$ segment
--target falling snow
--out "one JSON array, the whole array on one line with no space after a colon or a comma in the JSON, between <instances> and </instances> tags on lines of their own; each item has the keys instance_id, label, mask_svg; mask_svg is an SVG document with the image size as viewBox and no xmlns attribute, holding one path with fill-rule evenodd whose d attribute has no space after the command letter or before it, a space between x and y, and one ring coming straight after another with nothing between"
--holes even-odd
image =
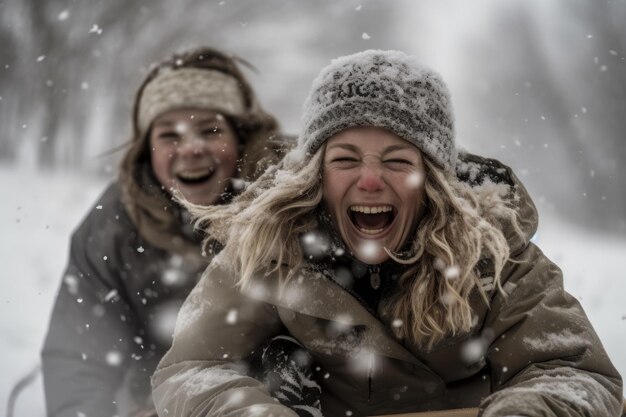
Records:
<instances>
[{"instance_id":1,"label":"falling snow","mask_svg":"<svg viewBox=\"0 0 626 417\"><path fill-rule=\"evenodd\" d=\"M238 319L238 310L236 309L231 309L227 314L226 319L226 323L231 324L236 324Z\"/></svg>"},{"instance_id":2,"label":"falling snow","mask_svg":"<svg viewBox=\"0 0 626 417\"><path fill-rule=\"evenodd\" d=\"M413 188L418 188L422 186L424 179L424 175L420 173L416 172L415 173L411 173L408 177L407 175L406 183L408 187Z\"/></svg>"},{"instance_id":3,"label":"falling snow","mask_svg":"<svg viewBox=\"0 0 626 417\"><path fill-rule=\"evenodd\" d=\"M330 244L327 237L323 235L317 231L313 231L304 234L301 239L302 243L303 252L306 257L318 257L323 255L327 253L330 247Z\"/></svg>"},{"instance_id":4,"label":"falling snow","mask_svg":"<svg viewBox=\"0 0 626 417\"><path fill-rule=\"evenodd\" d=\"M357 253L360 255L360 259L365 261L369 260L374 261L379 257L384 250L382 245L379 241L367 240L362 242L357 249Z\"/></svg>"},{"instance_id":5,"label":"falling snow","mask_svg":"<svg viewBox=\"0 0 626 417\"><path fill-rule=\"evenodd\" d=\"M246 188L247 184L247 182L243 180L238 178L235 178L231 180L231 184L233 191L238 192L240 192Z\"/></svg>"},{"instance_id":6,"label":"falling snow","mask_svg":"<svg viewBox=\"0 0 626 417\"><path fill-rule=\"evenodd\" d=\"M115 299L118 295L118 293L117 289L112 289L105 295L104 300L106 302L108 302Z\"/></svg>"},{"instance_id":7,"label":"falling snow","mask_svg":"<svg viewBox=\"0 0 626 417\"><path fill-rule=\"evenodd\" d=\"M121 364L123 360L122 354L118 351L113 350L108 352L107 353L105 357L106 363L110 365L111 366L118 367L116 366L122 365Z\"/></svg>"},{"instance_id":8,"label":"falling snow","mask_svg":"<svg viewBox=\"0 0 626 417\"><path fill-rule=\"evenodd\" d=\"M103 32L102 28L100 28L98 24L93 24L88 33L94 33L98 35L101 35Z\"/></svg>"},{"instance_id":9,"label":"falling snow","mask_svg":"<svg viewBox=\"0 0 626 417\"><path fill-rule=\"evenodd\" d=\"M64 278L64 283L67 285L69 293L73 295L76 295L78 291L78 279L76 276L72 275L66 275Z\"/></svg>"},{"instance_id":10,"label":"falling snow","mask_svg":"<svg viewBox=\"0 0 626 417\"><path fill-rule=\"evenodd\" d=\"M474 364L480 361L485 355L487 346L483 339L477 338L471 340L464 343L461 349L461 356L463 361L468 365Z\"/></svg>"},{"instance_id":11,"label":"falling snow","mask_svg":"<svg viewBox=\"0 0 626 417\"><path fill-rule=\"evenodd\" d=\"M443 276L448 280L454 280L459 278L460 274L460 268L457 266L452 266L445 268Z\"/></svg>"}]
</instances>

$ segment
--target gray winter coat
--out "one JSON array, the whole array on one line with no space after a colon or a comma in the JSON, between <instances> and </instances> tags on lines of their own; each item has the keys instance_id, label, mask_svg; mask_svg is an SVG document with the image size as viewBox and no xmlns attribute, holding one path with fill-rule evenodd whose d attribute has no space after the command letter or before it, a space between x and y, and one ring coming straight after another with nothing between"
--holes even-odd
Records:
<instances>
[{"instance_id":1,"label":"gray winter coat","mask_svg":"<svg viewBox=\"0 0 626 417\"><path fill-rule=\"evenodd\" d=\"M175 255L155 247L143 239L122 204L119 184L113 183L98 200L71 238L70 259L58 292L42 353L43 373L48 415L52 417L85 415L90 417L124 415L134 409L151 405L149 379L158 361L169 347L176 313L208 262L200 257L200 241L197 235L198 251L197 257ZM188 225L188 235L193 234Z\"/></svg>"}]
</instances>

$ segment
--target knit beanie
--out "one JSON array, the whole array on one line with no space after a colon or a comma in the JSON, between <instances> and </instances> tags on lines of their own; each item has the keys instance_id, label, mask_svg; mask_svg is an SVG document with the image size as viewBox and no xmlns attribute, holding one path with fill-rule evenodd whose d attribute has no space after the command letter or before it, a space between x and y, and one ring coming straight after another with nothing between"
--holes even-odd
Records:
<instances>
[{"instance_id":1,"label":"knit beanie","mask_svg":"<svg viewBox=\"0 0 626 417\"><path fill-rule=\"evenodd\" d=\"M369 126L385 128L418 147L424 154L447 171L453 171L456 160L453 113L447 86L437 73L421 65L412 57L398 51L369 50L334 59L316 78L304 106L303 125L298 147L313 155L327 139L345 129L358 126Z\"/></svg>"},{"instance_id":2,"label":"knit beanie","mask_svg":"<svg viewBox=\"0 0 626 417\"><path fill-rule=\"evenodd\" d=\"M193 108L217 111L226 115L241 115L246 112L245 101L239 83L234 77L219 71L210 69L190 68L171 69L167 68L159 72L157 76L147 84L141 95L138 108L138 126L141 137L145 134L156 117L168 111L183 108Z\"/></svg>"}]
</instances>

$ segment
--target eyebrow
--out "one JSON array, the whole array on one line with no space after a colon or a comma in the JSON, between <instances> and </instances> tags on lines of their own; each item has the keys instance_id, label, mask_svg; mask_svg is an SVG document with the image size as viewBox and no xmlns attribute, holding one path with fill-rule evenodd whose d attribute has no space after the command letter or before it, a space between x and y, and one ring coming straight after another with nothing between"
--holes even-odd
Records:
<instances>
[{"instance_id":1,"label":"eyebrow","mask_svg":"<svg viewBox=\"0 0 626 417\"><path fill-rule=\"evenodd\" d=\"M338 148L342 148L346 150L358 153L361 151L356 145L343 143L337 143L339 144L334 144L328 147L328 149ZM386 148L382 152L383 156L389 153L399 150L411 149L412 145L407 143L407 144L392 145Z\"/></svg>"}]
</instances>

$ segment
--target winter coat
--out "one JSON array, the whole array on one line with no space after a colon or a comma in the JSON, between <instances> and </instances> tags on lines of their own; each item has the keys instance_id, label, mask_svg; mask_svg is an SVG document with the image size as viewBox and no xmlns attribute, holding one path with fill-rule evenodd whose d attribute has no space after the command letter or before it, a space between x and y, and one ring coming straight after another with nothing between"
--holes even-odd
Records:
<instances>
[{"instance_id":1,"label":"winter coat","mask_svg":"<svg viewBox=\"0 0 626 417\"><path fill-rule=\"evenodd\" d=\"M127 172L136 172L137 176L121 174L121 179L110 185L72 235L69 260L54 306L42 352L42 365L48 417L102 417L150 414L153 409L150 385L150 378L158 362L169 347L178 310L206 267L212 254L201 254L201 235L193 230L188 213L163 192L153 176L147 160L139 154L136 160L126 157L124 166ZM293 137L258 128L247 140L241 178L253 179L269 165L276 162L292 144Z\"/></svg>"},{"instance_id":2,"label":"winter coat","mask_svg":"<svg viewBox=\"0 0 626 417\"><path fill-rule=\"evenodd\" d=\"M154 246L141 237L122 203L119 183L113 183L107 189L72 236L69 262L58 292L42 354L45 393L49 416L78 416L81 412L88 416L113 416L117 409L128 410L150 404L149 379L159 360L169 347L175 319L178 309L199 278L208 261L200 256L200 236L196 234L197 256L176 255ZM194 237L189 223L186 232L191 241Z\"/></svg>"},{"instance_id":3,"label":"winter coat","mask_svg":"<svg viewBox=\"0 0 626 417\"><path fill-rule=\"evenodd\" d=\"M503 293L493 286L493 272L486 265L480 270L481 282L490 297L490 307L486 306L476 290L470 301L478 321L470 332L447 337L428 350L392 336L391 326L344 287L332 272L309 261L280 292L275 275L258 274L250 286L242 290L235 286L237 277L229 260L220 255L215 258L181 309L172 346L160 363L152 380L155 405L160 417L215 416L296 416L294 412L277 403L260 382L246 375L241 359L284 328L311 353L317 366L315 373L322 392L322 409L325 416L367 416L460 408L479 407L481 417L502 417L511 415L565 417L617 417L621 411L622 382L577 300L564 291L561 271L530 240L537 229L537 211L526 191L508 168L493 160L468 156L458 174L463 181L478 183L486 176L515 187L523 237L506 225L503 230L511 248L511 258L502 271Z\"/></svg>"}]
</instances>

